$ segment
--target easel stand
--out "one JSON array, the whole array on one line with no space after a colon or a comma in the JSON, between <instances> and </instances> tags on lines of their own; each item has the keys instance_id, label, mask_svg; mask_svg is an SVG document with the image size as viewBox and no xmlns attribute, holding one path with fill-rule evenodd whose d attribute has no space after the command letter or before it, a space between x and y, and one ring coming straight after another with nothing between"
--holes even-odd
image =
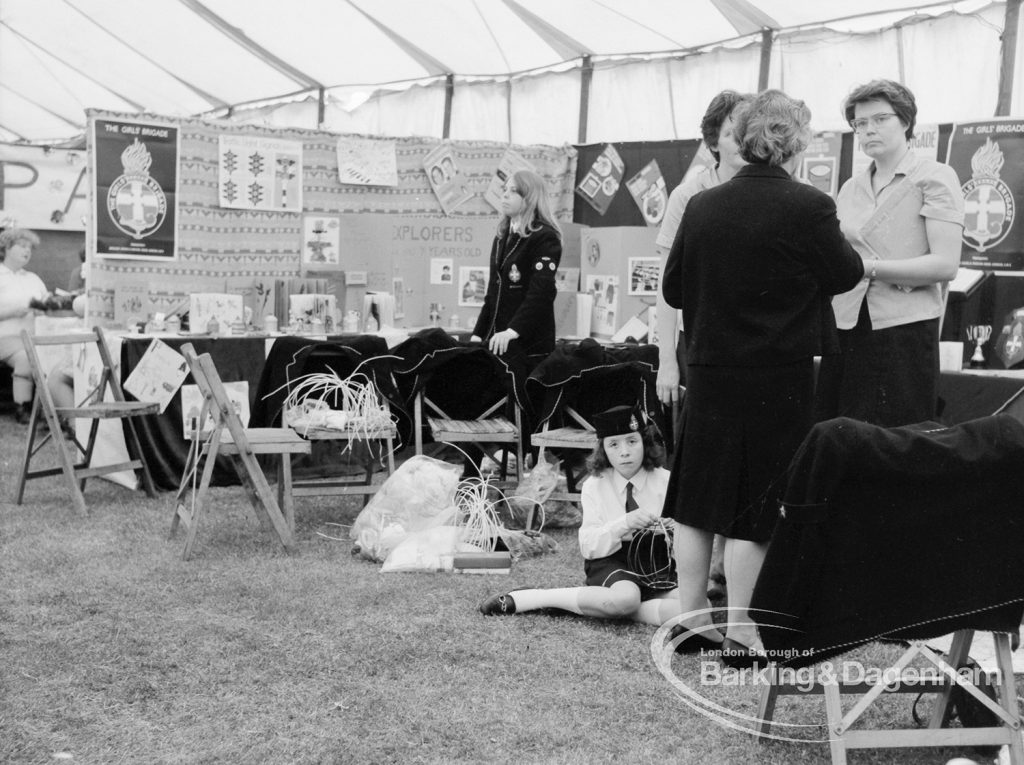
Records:
<instances>
[{"instance_id":1,"label":"easel stand","mask_svg":"<svg viewBox=\"0 0 1024 765\"><path fill-rule=\"evenodd\" d=\"M974 633L973 629L956 631L948 657L927 648L925 641L913 641L892 667L881 673L879 682L843 683L838 672L835 681L793 684L780 682L779 667L773 664L769 669L770 683L763 688L760 699L758 732L769 733L777 698L781 695L820 694L824 696L833 765L846 765L847 750L871 748L952 747L988 745L1008 746L1010 765L1024 765L1024 747L1021 736L1021 717L1017 708L1017 696L1011 656L1010 637L1007 633L993 633L997 665L995 681L999 703L994 702L967 677L955 670L966 663ZM932 692L940 694L927 728L895 729L853 729L858 721L883 693L913 693ZM1001 726L976 728L948 728L952 710L951 697L954 682L998 717ZM904 671L919 655L943 674L944 680L923 681L919 668L911 682L903 682ZM843 694L857 694L861 696L848 712L843 712L842 699Z\"/></svg>"}]
</instances>

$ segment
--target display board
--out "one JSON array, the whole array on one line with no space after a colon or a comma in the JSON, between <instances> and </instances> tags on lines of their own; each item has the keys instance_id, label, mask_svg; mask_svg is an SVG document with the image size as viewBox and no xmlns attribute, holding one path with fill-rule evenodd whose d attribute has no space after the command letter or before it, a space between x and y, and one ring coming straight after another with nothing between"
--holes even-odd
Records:
<instances>
[{"instance_id":1,"label":"display board","mask_svg":"<svg viewBox=\"0 0 1024 765\"><path fill-rule=\"evenodd\" d=\"M394 185L369 185L365 179L390 183L390 171L379 178L352 178L352 163L367 154L365 146L353 148L347 137L323 131L282 130L201 120L152 116L149 123L175 128L178 148L175 249L176 259L97 257L97 228L94 220L86 236L91 260L89 316L100 322L114 323L117 285L139 285L148 297L146 310L166 312L182 304L190 293L242 292L258 317L281 300L273 293L278 284L300 293L291 281L306 275L325 282L339 297L339 305L361 306L365 290L393 291L396 277L405 295L403 318L407 326L426 325L431 291L418 294L432 259L485 263L498 213L484 197L510 145L490 142L442 142L435 139L361 137L394 156ZM514 146L515 151L547 180L552 213L561 221L571 220L576 151L572 147ZM442 144L469 196L446 216L424 167L425 159ZM276 173L278 184L267 184L259 199L273 199L274 209L243 209L222 206L224 178L236 182L243 168L253 178ZM144 222L151 200L159 197L144 178L133 152L130 169L117 169L120 174L136 173L137 181L120 184L123 222ZM340 257L328 264L329 246L321 241L311 251L309 243L317 225L310 217L337 220ZM144 123L138 117L90 109L86 152L96 154L96 124ZM100 200L94 183L90 185L90 208L100 215L110 195L108 188ZM339 177L339 151L345 146L346 184ZM145 226L127 227L127 237L145 233ZM222 173L222 162L237 163L234 173ZM132 138L145 146L148 137L141 131ZM300 157L301 169L282 161ZM301 211L296 202L301 177ZM324 261L313 263L317 248ZM378 166L380 152L370 152ZM362 280L352 278L358 271L366 275ZM455 240L471 235L472 243ZM407 229L394 228L399 219ZM144 146L151 156L155 147Z\"/></svg>"}]
</instances>

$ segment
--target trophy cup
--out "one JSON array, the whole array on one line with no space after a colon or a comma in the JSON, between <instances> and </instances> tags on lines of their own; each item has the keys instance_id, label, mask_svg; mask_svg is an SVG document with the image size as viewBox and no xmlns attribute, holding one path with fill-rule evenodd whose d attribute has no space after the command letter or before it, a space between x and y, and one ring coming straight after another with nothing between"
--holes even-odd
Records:
<instances>
[{"instance_id":1,"label":"trophy cup","mask_svg":"<svg viewBox=\"0 0 1024 765\"><path fill-rule=\"evenodd\" d=\"M992 331L992 325L970 325L966 330L967 338L975 343L975 349L970 360L970 368L979 369L987 368L987 363L982 348L983 344L989 341Z\"/></svg>"}]
</instances>

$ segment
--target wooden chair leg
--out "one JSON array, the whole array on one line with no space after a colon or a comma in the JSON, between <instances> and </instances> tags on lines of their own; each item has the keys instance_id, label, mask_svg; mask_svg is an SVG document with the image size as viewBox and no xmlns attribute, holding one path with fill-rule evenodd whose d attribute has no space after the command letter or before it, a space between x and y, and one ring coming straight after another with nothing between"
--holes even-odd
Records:
<instances>
[{"instance_id":1,"label":"wooden chair leg","mask_svg":"<svg viewBox=\"0 0 1024 765\"><path fill-rule=\"evenodd\" d=\"M778 685L778 673L777 666L773 664L768 668L769 682L761 690L759 700L757 732L765 735L769 734L779 692Z\"/></svg>"},{"instance_id":2,"label":"wooden chair leg","mask_svg":"<svg viewBox=\"0 0 1024 765\"><path fill-rule=\"evenodd\" d=\"M133 418L127 418L126 423L128 430L128 448L142 464L140 469L142 474L141 482L142 486L146 493L151 499L157 497L157 490L155 486L145 453L141 446L141 441L139 437L137 427Z\"/></svg>"},{"instance_id":3,"label":"wooden chair leg","mask_svg":"<svg viewBox=\"0 0 1024 765\"><path fill-rule=\"evenodd\" d=\"M843 716L839 686L837 682L822 683L825 703L832 765L847 765L846 749L843 726Z\"/></svg>"},{"instance_id":4,"label":"wooden chair leg","mask_svg":"<svg viewBox=\"0 0 1024 765\"><path fill-rule=\"evenodd\" d=\"M32 412L30 417L28 437L26 443L16 494L15 504L22 504L27 477L33 456L35 452L36 426L38 418L39 403L37 398L33 405Z\"/></svg>"},{"instance_id":5,"label":"wooden chair leg","mask_svg":"<svg viewBox=\"0 0 1024 765\"><path fill-rule=\"evenodd\" d=\"M952 694L953 682L946 680L943 691L937 696L928 727L937 729L948 727L952 712ZM952 667L960 667L967 659L973 636L973 630L958 630L953 636L947 661Z\"/></svg>"},{"instance_id":6,"label":"wooden chair leg","mask_svg":"<svg viewBox=\"0 0 1024 765\"><path fill-rule=\"evenodd\" d=\"M195 544L197 532L205 510L206 497L216 461L216 448L218 439L215 435L213 440L212 449L207 455L199 484L193 495L193 507L187 533L182 559L186 561L190 559Z\"/></svg>"},{"instance_id":7,"label":"wooden chair leg","mask_svg":"<svg viewBox=\"0 0 1024 765\"><path fill-rule=\"evenodd\" d=\"M255 490L251 476L247 473L243 464L237 455L232 455L230 459L247 497L249 510L255 518L262 531L270 531L273 527L269 515Z\"/></svg>"},{"instance_id":8,"label":"wooden chair leg","mask_svg":"<svg viewBox=\"0 0 1024 765\"><path fill-rule=\"evenodd\" d=\"M286 453L279 454L277 477L279 504L283 510L286 523L291 533L294 534L295 522L294 499L292 485L291 454Z\"/></svg>"},{"instance_id":9,"label":"wooden chair leg","mask_svg":"<svg viewBox=\"0 0 1024 765\"><path fill-rule=\"evenodd\" d=\"M1016 687L1009 636L1003 633L993 633L994 638L1000 688L999 701L1002 707L1019 721L1019 716ZM1017 729L1011 729L1011 741L1008 747L1009 761L1010 765L1024 765L1024 743L1019 725Z\"/></svg>"},{"instance_id":10,"label":"wooden chair leg","mask_svg":"<svg viewBox=\"0 0 1024 765\"><path fill-rule=\"evenodd\" d=\"M261 469L254 455L243 451L238 456L244 467L251 481L253 491L257 494L258 505L267 516L272 526L277 533L285 549L290 551L296 549L291 532Z\"/></svg>"},{"instance_id":11,"label":"wooden chair leg","mask_svg":"<svg viewBox=\"0 0 1024 765\"><path fill-rule=\"evenodd\" d=\"M49 437L53 440L67 485L71 494L73 504L78 512L83 515L89 515L83 493L85 485L85 478L78 479L76 472L76 467L70 456L63 438L59 438L55 435L61 433L59 420L53 411L44 412L50 430ZM98 420L93 420L92 426L94 430L98 424ZM90 459L86 458L82 465L87 467Z\"/></svg>"}]
</instances>

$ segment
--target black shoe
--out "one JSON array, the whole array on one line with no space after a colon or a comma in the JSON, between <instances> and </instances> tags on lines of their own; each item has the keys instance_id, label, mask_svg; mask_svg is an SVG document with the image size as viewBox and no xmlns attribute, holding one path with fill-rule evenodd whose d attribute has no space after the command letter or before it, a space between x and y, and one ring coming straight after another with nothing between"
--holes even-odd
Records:
<instances>
[{"instance_id":1,"label":"black shoe","mask_svg":"<svg viewBox=\"0 0 1024 765\"><path fill-rule=\"evenodd\" d=\"M516 612L516 608L514 600L511 593L507 593L489 597L480 604L479 609L482 614L487 615L511 615Z\"/></svg>"},{"instance_id":2,"label":"black shoe","mask_svg":"<svg viewBox=\"0 0 1024 765\"><path fill-rule=\"evenodd\" d=\"M705 636L704 632L695 632L683 624L673 626L669 633L669 643L690 632L689 637L682 637L675 646L675 653L686 654L716 652L722 649L723 642ZM722 635L717 629L713 628L705 632Z\"/></svg>"},{"instance_id":3,"label":"black shoe","mask_svg":"<svg viewBox=\"0 0 1024 765\"><path fill-rule=\"evenodd\" d=\"M31 418L31 404L25 403L19 403L15 412L15 419L18 424L28 424Z\"/></svg>"},{"instance_id":4,"label":"black shoe","mask_svg":"<svg viewBox=\"0 0 1024 765\"><path fill-rule=\"evenodd\" d=\"M769 662L768 657L733 639L726 637L722 643L720 659L727 666L734 669L751 669L758 670L767 666Z\"/></svg>"}]
</instances>

